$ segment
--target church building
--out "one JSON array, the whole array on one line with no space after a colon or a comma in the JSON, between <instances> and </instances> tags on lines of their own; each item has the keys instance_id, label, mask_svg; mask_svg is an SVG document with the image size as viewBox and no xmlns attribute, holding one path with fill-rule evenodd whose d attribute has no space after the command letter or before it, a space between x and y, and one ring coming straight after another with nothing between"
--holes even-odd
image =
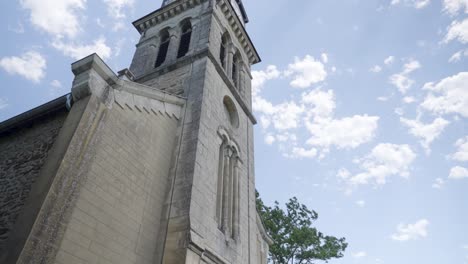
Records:
<instances>
[{"instance_id":1,"label":"church building","mask_svg":"<svg viewBox=\"0 0 468 264\"><path fill-rule=\"evenodd\" d=\"M74 264L83 263L116 264L267 264L268 245L273 243L265 231L256 209L253 130L256 120L252 113L251 65L260 62L260 58L246 30L248 19L242 0L164 0L161 8L132 23L141 36L130 67L115 74L98 55L93 54L72 64L74 78L70 94L0 123L0 264Z\"/></svg>"}]
</instances>

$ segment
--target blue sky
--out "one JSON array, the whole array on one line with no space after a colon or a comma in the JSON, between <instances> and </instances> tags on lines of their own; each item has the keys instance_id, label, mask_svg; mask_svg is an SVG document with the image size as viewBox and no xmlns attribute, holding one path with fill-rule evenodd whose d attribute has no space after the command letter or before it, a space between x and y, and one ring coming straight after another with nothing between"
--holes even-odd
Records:
<instances>
[{"instance_id":1,"label":"blue sky","mask_svg":"<svg viewBox=\"0 0 468 264\"><path fill-rule=\"evenodd\" d=\"M468 0L320 0L244 0L251 22L246 26L263 59L262 63L254 66L254 110L259 123L256 127L256 168L257 186L264 200L271 204L275 199L282 203L294 196L319 213L318 227L326 233L346 237L350 245L344 258L330 263L345 264L397 263L402 264L468 263ZM131 25L132 21L158 8L161 1L125 0L16 0L2 2L0 19L3 25L0 55L0 120L4 120L68 92L73 78L69 64L95 51L116 71L129 66L139 36Z\"/></svg>"}]
</instances>

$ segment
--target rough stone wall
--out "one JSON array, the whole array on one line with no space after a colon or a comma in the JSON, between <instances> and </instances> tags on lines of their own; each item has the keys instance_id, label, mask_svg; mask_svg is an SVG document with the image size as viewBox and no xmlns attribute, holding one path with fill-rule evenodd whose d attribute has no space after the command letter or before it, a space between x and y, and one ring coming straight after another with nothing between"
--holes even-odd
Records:
<instances>
[{"instance_id":1,"label":"rough stone wall","mask_svg":"<svg viewBox=\"0 0 468 264\"><path fill-rule=\"evenodd\" d=\"M108 110L99 125L99 140L94 147L96 152L82 186L54 263L66 264L77 263L126 263L136 263L141 264L158 262L158 257L155 253L158 247L162 246L164 234L159 234L161 215L168 184L168 175L175 143L178 120L163 113L148 111L127 105L120 106L114 103L113 109Z\"/></svg>"},{"instance_id":2,"label":"rough stone wall","mask_svg":"<svg viewBox=\"0 0 468 264\"><path fill-rule=\"evenodd\" d=\"M4 249L6 241L11 230L26 201L33 184L38 176L40 171L46 160L50 149L54 143L65 120L67 115L66 109L35 121L32 125L18 129L10 134L0 135L0 252Z\"/></svg>"}]
</instances>

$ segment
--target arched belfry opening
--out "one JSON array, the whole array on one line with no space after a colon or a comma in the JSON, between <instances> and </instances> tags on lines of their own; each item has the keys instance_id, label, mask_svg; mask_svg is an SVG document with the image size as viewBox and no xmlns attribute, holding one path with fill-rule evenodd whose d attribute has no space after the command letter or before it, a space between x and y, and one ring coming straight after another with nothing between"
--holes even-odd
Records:
<instances>
[{"instance_id":1,"label":"arched belfry opening","mask_svg":"<svg viewBox=\"0 0 468 264\"><path fill-rule=\"evenodd\" d=\"M181 24L181 31L179 47L178 51L177 58L179 58L183 57L189 52L190 48L192 33L192 25L189 19L185 19Z\"/></svg>"},{"instance_id":2,"label":"arched belfry opening","mask_svg":"<svg viewBox=\"0 0 468 264\"><path fill-rule=\"evenodd\" d=\"M167 56L170 43L170 36L169 31L168 29L164 29L159 33L160 40L157 58L155 64L155 68L156 68L162 65L165 61Z\"/></svg>"}]
</instances>

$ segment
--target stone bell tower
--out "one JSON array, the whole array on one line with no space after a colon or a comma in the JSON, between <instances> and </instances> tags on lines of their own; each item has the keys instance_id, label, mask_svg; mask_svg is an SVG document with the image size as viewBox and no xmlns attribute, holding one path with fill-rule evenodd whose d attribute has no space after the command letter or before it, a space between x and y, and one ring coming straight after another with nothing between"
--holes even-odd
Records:
<instances>
[{"instance_id":1,"label":"stone bell tower","mask_svg":"<svg viewBox=\"0 0 468 264\"><path fill-rule=\"evenodd\" d=\"M247 16L241 0L165 0L160 9L134 22L134 26L142 34L130 70L135 76L134 81L186 98L187 102L181 120L174 166L171 170L171 183L165 205L166 223L162 225L161 234L165 234L164 246L159 249L164 263L266 263L266 238L255 208L255 191L253 125L257 122L252 114L251 87L251 65L260 62L260 58L246 31Z\"/></svg>"},{"instance_id":2,"label":"stone bell tower","mask_svg":"<svg viewBox=\"0 0 468 264\"><path fill-rule=\"evenodd\" d=\"M93 54L71 64L75 76L70 93L0 124L0 190L0 248L0 263L37 264L41 263L172 264L266 264L270 240L256 211L253 126L256 122L252 112L251 65L261 61L246 31L248 19L241 0L165 0L161 8L132 23L141 35L130 68L115 74L98 55Z\"/></svg>"}]
</instances>

